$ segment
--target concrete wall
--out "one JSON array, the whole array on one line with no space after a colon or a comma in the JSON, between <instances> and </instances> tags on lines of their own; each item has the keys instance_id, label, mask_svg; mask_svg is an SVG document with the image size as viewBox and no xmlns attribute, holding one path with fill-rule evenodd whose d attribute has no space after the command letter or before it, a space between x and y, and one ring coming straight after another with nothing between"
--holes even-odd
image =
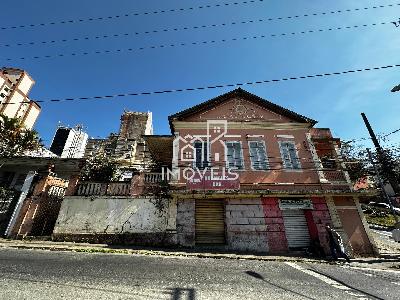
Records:
<instances>
[{"instance_id":1,"label":"concrete wall","mask_svg":"<svg viewBox=\"0 0 400 300\"><path fill-rule=\"evenodd\" d=\"M269 249L270 253L283 253L288 251L288 245L286 237L285 228L282 213L279 207L278 202L278 198L274 197L266 197L261 199L266 225L267 223L267 234Z\"/></svg>"},{"instance_id":2,"label":"concrete wall","mask_svg":"<svg viewBox=\"0 0 400 300\"><path fill-rule=\"evenodd\" d=\"M376 253L374 242L369 235L369 230L368 225L364 222L363 224L363 214L361 210L356 205L358 201L354 197L348 196L334 196L333 200L335 204L338 215L343 226L343 229L346 234L348 238L349 243L352 249L354 254L359 255L372 255Z\"/></svg>"},{"instance_id":3,"label":"concrete wall","mask_svg":"<svg viewBox=\"0 0 400 300\"><path fill-rule=\"evenodd\" d=\"M228 199L225 206L226 220L227 248L229 249L241 251L268 252L267 227L265 220L263 208L260 199Z\"/></svg>"},{"instance_id":4,"label":"concrete wall","mask_svg":"<svg viewBox=\"0 0 400 300\"><path fill-rule=\"evenodd\" d=\"M118 197L89 197L67 196L63 201L53 234L57 239L80 240L86 236L90 242L93 235L105 235L104 240L106 243L110 236L121 235L126 235L129 240L133 243L157 243L164 238L163 233L168 234L168 243L174 243L173 235L176 235L176 201L165 199L153 199L147 198L143 199Z\"/></svg>"},{"instance_id":5,"label":"concrete wall","mask_svg":"<svg viewBox=\"0 0 400 300\"><path fill-rule=\"evenodd\" d=\"M177 215L176 222L177 236L177 240L179 245L185 247L191 247L195 246L195 199L179 199L177 202Z\"/></svg>"}]
</instances>

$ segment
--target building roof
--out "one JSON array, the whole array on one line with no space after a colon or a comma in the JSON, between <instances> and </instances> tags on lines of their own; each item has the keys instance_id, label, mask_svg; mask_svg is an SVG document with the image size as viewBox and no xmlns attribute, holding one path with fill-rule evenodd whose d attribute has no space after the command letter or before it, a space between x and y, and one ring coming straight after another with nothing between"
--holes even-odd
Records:
<instances>
[{"instance_id":1,"label":"building roof","mask_svg":"<svg viewBox=\"0 0 400 300\"><path fill-rule=\"evenodd\" d=\"M46 170L49 166L53 166L53 171L56 173L69 174L73 174L79 173L85 161L84 159L67 158L49 157L40 157L18 156L20 157L6 158L0 158L0 164L4 170L16 170L35 171Z\"/></svg>"},{"instance_id":2,"label":"building roof","mask_svg":"<svg viewBox=\"0 0 400 300\"><path fill-rule=\"evenodd\" d=\"M156 163L163 166L167 166L171 165L173 156L173 144L174 136L170 135L142 135L145 141L152 158Z\"/></svg>"},{"instance_id":3,"label":"building roof","mask_svg":"<svg viewBox=\"0 0 400 300\"><path fill-rule=\"evenodd\" d=\"M294 112L290 110L278 105L271 102L251 93L241 88L236 89L231 91L189 108L174 114L168 117L170 126L172 132L174 132L173 127L172 120L181 120L185 118L200 112L213 108L217 105L229 100L233 97L242 97L249 101L253 102L269 110L287 117L292 119L301 123L310 123L313 127L317 122L317 121Z\"/></svg>"}]
</instances>

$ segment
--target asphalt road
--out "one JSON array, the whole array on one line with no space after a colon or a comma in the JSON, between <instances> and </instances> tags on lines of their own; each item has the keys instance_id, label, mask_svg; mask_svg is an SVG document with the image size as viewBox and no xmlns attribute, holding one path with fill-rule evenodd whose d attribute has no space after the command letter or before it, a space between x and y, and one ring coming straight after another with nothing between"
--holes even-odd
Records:
<instances>
[{"instance_id":1,"label":"asphalt road","mask_svg":"<svg viewBox=\"0 0 400 300\"><path fill-rule=\"evenodd\" d=\"M357 269L348 266L302 263L268 262L237 260L197 258L181 258L65 252L55 252L36 250L0 249L0 299L160 299L242 299L338 299L342 300L353 299L400 299L400 273Z\"/></svg>"}]
</instances>

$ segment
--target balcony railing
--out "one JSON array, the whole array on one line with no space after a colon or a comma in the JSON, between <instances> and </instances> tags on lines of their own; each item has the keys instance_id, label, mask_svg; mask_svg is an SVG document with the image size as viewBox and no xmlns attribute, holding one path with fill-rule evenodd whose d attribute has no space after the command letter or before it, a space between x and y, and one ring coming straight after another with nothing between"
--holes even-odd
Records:
<instances>
[{"instance_id":1,"label":"balcony railing","mask_svg":"<svg viewBox=\"0 0 400 300\"><path fill-rule=\"evenodd\" d=\"M347 183L347 181L344 172L339 170L323 170L324 178L330 182Z\"/></svg>"},{"instance_id":2,"label":"balcony railing","mask_svg":"<svg viewBox=\"0 0 400 300\"><path fill-rule=\"evenodd\" d=\"M160 173L144 173L144 183L146 184L150 184L159 183L163 181L162 178L162 174Z\"/></svg>"},{"instance_id":3,"label":"balcony railing","mask_svg":"<svg viewBox=\"0 0 400 300\"><path fill-rule=\"evenodd\" d=\"M131 182L114 182L104 183L88 182L78 183L77 189L75 194L78 196L130 196Z\"/></svg>"}]
</instances>

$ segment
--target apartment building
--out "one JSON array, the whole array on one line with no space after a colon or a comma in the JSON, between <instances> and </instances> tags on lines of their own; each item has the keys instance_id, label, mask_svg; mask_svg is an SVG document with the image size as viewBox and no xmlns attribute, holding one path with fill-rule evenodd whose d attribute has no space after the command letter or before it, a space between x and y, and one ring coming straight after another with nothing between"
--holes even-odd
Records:
<instances>
[{"instance_id":1,"label":"apartment building","mask_svg":"<svg viewBox=\"0 0 400 300\"><path fill-rule=\"evenodd\" d=\"M25 127L29 129L32 129L40 113L41 109L38 103L30 99L28 95L35 82L27 72L21 69L11 68L2 68L0 71L0 113L11 118L20 118Z\"/></svg>"},{"instance_id":2,"label":"apartment building","mask_svg":"<svg viewBox=\"0 0 400 300\"><path fill-rule=\"evenodd\" d=\"M81 126L78 125L74 128L67 127L63 126L59 126L57 129L50 148L50 151L62 158L83 158L88 139L88 134L83 131Z\"/></svg>"}]
</instances>

